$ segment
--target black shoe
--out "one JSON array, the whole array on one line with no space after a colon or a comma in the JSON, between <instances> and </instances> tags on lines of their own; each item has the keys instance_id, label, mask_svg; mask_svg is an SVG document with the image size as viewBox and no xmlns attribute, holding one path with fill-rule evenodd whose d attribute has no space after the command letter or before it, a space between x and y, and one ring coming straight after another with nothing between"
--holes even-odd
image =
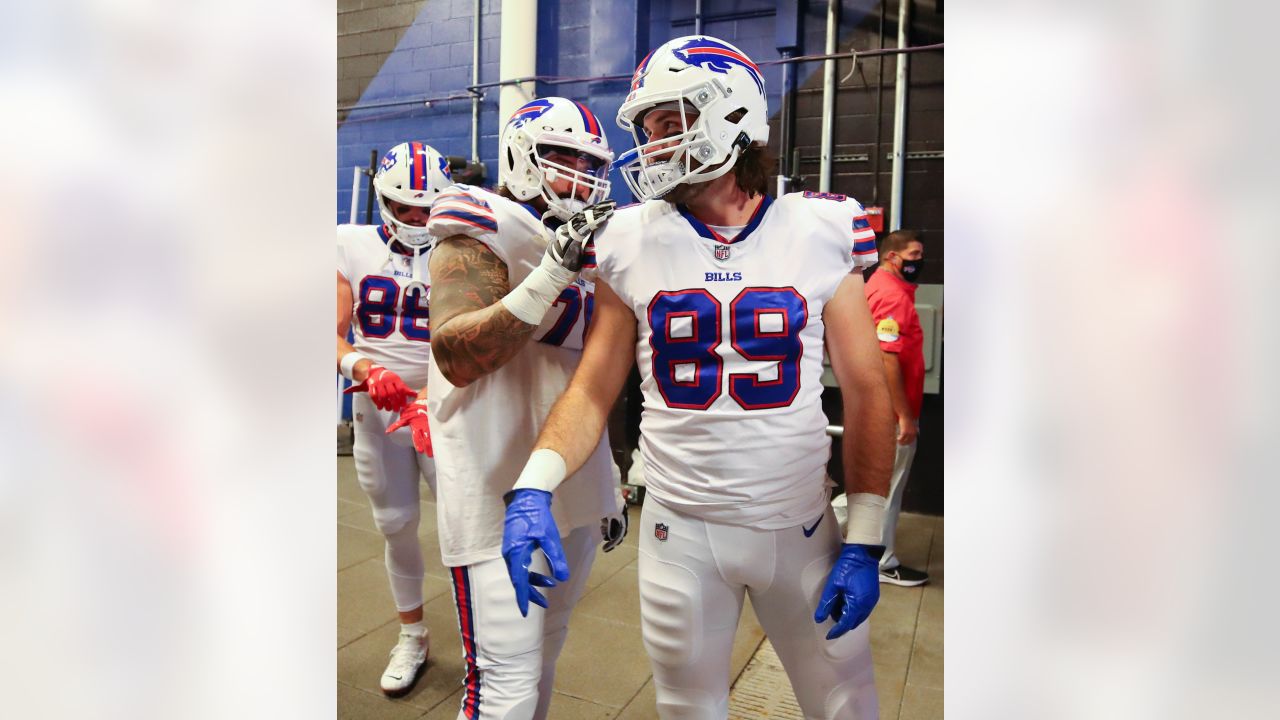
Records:
<instances>
[{"instance_id":1,"label":"black shoe","mask_svg":"<svg viewBox=\"0 0 1280 720\"><path fill-rule=\"evenodd\" d=\"M922 585L930 581L927 573L904 566L899 566L889 570L881 570L879 576L880 582L907 587L912 587Z\"/></svg>"}]
</instances>

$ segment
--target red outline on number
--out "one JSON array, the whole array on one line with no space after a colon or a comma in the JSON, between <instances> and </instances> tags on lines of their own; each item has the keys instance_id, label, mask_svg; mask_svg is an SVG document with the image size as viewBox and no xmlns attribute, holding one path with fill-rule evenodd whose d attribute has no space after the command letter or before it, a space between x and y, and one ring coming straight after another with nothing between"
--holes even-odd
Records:
<instances>
[{"instance_id":1,"label":"red outline on number","mask_svg":"<svg viewBox=\"0 0 1280 720\"><path fill-rule=\"evenodd\" d=\"M653 296L646 310L646 316L650 326L651 372L655 377L655 383L667 406L671 408L704 410L708 408L719 398L723 391L723 359L716 351L722 340L721 303L708 290L698 288L675 291L660 291ZM662 383L656 381L658 352L654 346L653 309L658 299L667 296L676 297L699 293L710 299L715 307L715 326L714 342L708 346L707 353L714 358L716 365L716 374L715 391L705 404L699 405L688 403L673 403L666 395ZM696 312L679 311L675 313L667 313L667 318L674 314L694 316L694 331L690 338L673 339L669 335L670 322L665 320L663 328L664 338L667 343L697 341L698 335ZM668 360L668 374L674 384L686 387L697 387L697 378L701 376L702 360L683 361L679 364L696 363L693 385L674 381L674 361Z\"/></svg>"},{"instance_id":2,"label":"red outline on number","mask_svg":"<svg viewBox=\"0 0 1280 720\"><path fill-rule=\"evenodd\" d=\"M569 337L582 314L583 292L576 284L567 285L551 306L563 305L563 309L553 326L537 341L550 345L560 347ZM571 290L576 295L576 299L566 301L563 296Z\"/></svg>"},{"instance_id":3,"label":"red outline on number","mask_svg":"<svg viewBox=\"0 0 1280 720\"><path fill-rule=\"evenodd\" d=\"M414 310L423 310L427 312L420 318L410 318L408 311L408 290L406 289L400 299L400 331L402 336L413 342L430 342L429 299L425 306L420 300L429 297L429 285L424 285L417 296L420 301L414 305ZM425 331L427 335L425 339L414 338L405 331L406 321L415 331ZM427 321L427 327L418 327L416 324L419 319Z\"/></svg>"},{"instance_id":4,"label":"red outline on number","mask_svg":"<svg viewBox=\"0 0 1280 720\"><path fill-rule=\"evenodd\" d=\"M772 361L778 363L777 380L764 382L758 379L758 373L730 373L729 378L729 395L746 411L790 406L798 394L801 384L801 365L804 355L804 344L800 334L807 325L809 314L805 297L793 286L783 287L745 287L730 303L731 346L740 357L748 361ZM789 291L800 300L804 314L803 320L795 331L795 338L798 345L798 352L794 362L796 377L795 389L786 402L754 404L747 403L735 392L734 383L737 378L750 378L752 388L767 387L782 384L785 374L783 366L786 356L750 356L738 345L736 316L738 303L750 292L783 292ZM774 333L761 334L759 330L758 317L760 310L754 310L753 315L754 329L758 337L781 337ZM784 308L777 308L783 311L784 323L784 330L789 331L789 315Z\"/></svg>"},{"instance_id":5,"label":"red outline on number","mask_svg":"<svg viewBox=\"0 0 1280 720\"><path fill-rule=\"evenodd\" d=\"M675 343L698 342L699 325L696 311L679 311L677 312L669 312L666 316L664 334L667 343ZM668 362L669 379L672 384L684 387L698 387L702 363L701 359L694 359L687 362ZM691 321L691 331L689 337L677 338L673 337L671 333L672 320L679 317L688 317ZM690 364L694 365L693 380L686 382L679 381L676 375L676 367Z\"/></svg>"},{"instance_id":6,"label":"red outline on number","mask_svg":"<svg viewBox=\"0 0 1280 720\"><path fill-rule=\"evenodd\" d=\"M755 309L753 320L757 337L786 337L789 333L789 316L784 308L774 308L770 309ZM761 314L780 315L782 318L782 330L775 332L770 332L761 330L760 318Z\"/></svg>"},{"instance_id":7,"label":"red outline on number","mask_svg":"<svg viewBox=\"0 0 1280 720\"><path fill-rule=\"evenodd\" d=\"M594 310L594 293L589 291L583 294L583 309L582 314L583 320L582 343L585 350L587 338L591 329L591 321Z\"/></svg>"},{"instance_id":8,"label":"red outline on number","mask_svg":"<svg viewBox=\"0 0 1280 720\"><path fill-rule=\"evenodd\" d=\"M366 275L361 281L360 285L361 291L361 302L356 311L358 322L360 309L368 302L367 294L370 289L366 284L370 279L386 280L391 283L394 288L394 292L390 305L391 313L376 313L369 311L370 316L377 315L384 319L390 314L389 326L385 334L370 334L362 325L361 330L366 338L386 339L396 330L398 324L395 311L400 299L400 287L394 278L378 275ZM369 324L373 324L372 318ZM381 324L380 320L377 324Z\"/></svg>"}]
</instances>

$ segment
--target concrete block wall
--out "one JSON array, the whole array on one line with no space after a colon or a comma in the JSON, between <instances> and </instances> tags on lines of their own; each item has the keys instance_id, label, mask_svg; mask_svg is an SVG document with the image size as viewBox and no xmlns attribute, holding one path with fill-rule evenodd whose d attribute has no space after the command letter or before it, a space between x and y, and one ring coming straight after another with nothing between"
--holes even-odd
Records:
<instances>
[{"instance_id":1,"label":"concrete block wall","mask_svg":"<svg viewBox=\"0 0 1280 720\"><path fill-rule=\"evenodd\" d=\"M338 11L338 102L339 108L463 94L472 81L472 0L340 0ZM421 139L447 155L471 156L471 101L463 99L435 103L430 107L411 105L340 111L337 118L338 166L336 170L336 218L339 223L349 221L353 166L368 167L372 148L381 154L399 142ZM480 82L491 82L498 79L500 0L482 0ZM479 147L481 159L496 173L497 145L497 92L489 92L481 104L482 123ZM362 187L359 216L363 223L365 196Z\"/></svg>"}]
</instances>

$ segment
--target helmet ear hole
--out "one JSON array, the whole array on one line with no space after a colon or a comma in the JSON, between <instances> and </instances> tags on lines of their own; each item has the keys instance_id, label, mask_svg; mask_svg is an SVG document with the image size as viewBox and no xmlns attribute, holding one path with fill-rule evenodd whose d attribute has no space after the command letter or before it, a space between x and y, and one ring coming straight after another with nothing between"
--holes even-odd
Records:
<instances>
[{"instance_id":1,"label":"helmet ear hole","mask_svg":"<svg viewBox=\"0 0 1280 720\"><path fill-rule=\"evenodd\" d=\"M748 110L741 107L729 113L724 117L725 121L735 124L747 114Z\"/></svg>"}]
</instances>

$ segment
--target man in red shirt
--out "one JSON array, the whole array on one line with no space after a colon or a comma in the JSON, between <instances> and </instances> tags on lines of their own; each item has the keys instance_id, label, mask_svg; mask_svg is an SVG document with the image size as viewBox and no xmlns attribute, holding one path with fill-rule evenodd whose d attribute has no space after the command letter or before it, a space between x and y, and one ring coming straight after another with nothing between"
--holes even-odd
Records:
<instances>
[{"instance_id":1,"label":"man in red shirt","mask_svg":"<svg viewBox=\"0 0 1280 720\"><path fill-rule=\"evenodd\" d=\"M899 230L886 235L881 244L879 266L865 285L865 292L875 325L897 422L897 447L883 527L884 553L880 561L880 582L903 586L919 586L929 581L927 573L901 565L894 552L895 529L907 479L915 452L924 381L923 335L915 305L915 295L923 260L923 245L915 231Z\"/></svg>"}]
</instances>

